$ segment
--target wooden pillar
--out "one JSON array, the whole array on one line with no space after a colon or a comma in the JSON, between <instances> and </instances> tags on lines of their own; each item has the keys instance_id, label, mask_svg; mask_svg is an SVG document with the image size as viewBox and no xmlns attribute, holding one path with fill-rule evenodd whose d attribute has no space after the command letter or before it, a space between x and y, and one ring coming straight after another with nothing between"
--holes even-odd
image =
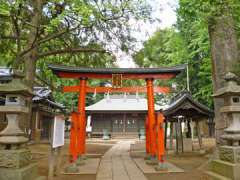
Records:
<instances>
[{"instance_id":1,"label":"wooden pillar","mask_svg":"<svg viewBox=\"0 0 240 180\"><path fill-rule=\"evenodd\" d=\"M53 180L54 174L54 169L55 161L54 163L55 157L54 159L55 153L54 151L56 150L53 148L51 148L51 150L49 158L49 163L48 174L48 178L47 179L49 180Z\"/></svg>"},{"instance_id":2,"label":"wooden pillar","mask_svg":"<svg viewBox=\"0 0 240 180\"><path fill-rule=\"evenodd\" d=\"M86 131L86 116L85 112L86 96L86 79L82 78L80 80L80 88L78 102L78 111L79 115L78 132L78 155L80 156L84 154L86 149L85 147Z\"/></svg>"},{"instance_id":3,"label":"wooden pillar","mask_svg":"<svg viewBox=\"0 0 240 180\"><path fill-rule=\"evenodd\" d=\"M53 180L54 178L54 176L58 176L60 172L60 168L61 158L62 154L61 156L61 147L56 147L58 148L51 148L50 156L49 157L49 161L48 176L48 180Z\"/></svg>"},{"instance_id":4,"label":"wooden pillar","mask_svg":"<svg viewBox=\"0 0 240 180\"><path fill-rule=\"evenodd\" d=\"M181 126L181 122L178 118L176 122L175 121L175 126L176 140L176 153L179 153L181 150L181 152L183 151L183 147L182 134Z\"/></svg>"},{"instance_id":5,"label":"wooden pillar","mask_svg":"<svg viewBox=\"0 0 240 180\"><path fill-rule=\"evenodd\" d=\"M167 144L167 135L168 123L166 119L165 121L165 126L164 133L165 131L164 140L164 146L166 150Z\"/></svg>"},{"instance_id":6,"label":"wooden pillar","mask_svg":"<svg viewBox=\"0 0 240 180\"><path fill-rule=\"evenodd\" d=\"M173 133L174 128L173 124L174 126L174 122L171 121L170 124L170 148L172 151L173 147L173 135L174 131Z\"/></svg>"},{"instance_id":7,"label":"wooden pillar","mask_svg":"<svg viewBox=\"0 0 240 180\"><path fill-rule=\"evenodd\" d=\"M181 151L183 154L184 149L183 142L183 135L182 126L182 122L180 119L178 123L179 123L180 140L181 140Z\"/></svg>"},{"instance_id":8,"label":"wooden pillar","mask_svg":"<svg viewBox=\"0 0 240 180\"><path fill-rule=\"evenodd\" d=\"M61 168L62 154L62 147L61 146L56 149L57 150L56 154L57 152L56 159L56 167L54 175L57 176L59 176Z\"/></svg>"},{"instance_id":9,"label":"wooden pillar","mask_svg":"<svg viewBox=\"0 0 240 180\"><path fill-rule=\"evenodd\" d=\"M201 130L199 124L199 123L196 119L195 124L196 122L196 126L198 138L200 150L202 150L203 149L202 142Z\"/></svg>"},{"instance_id":10,"label":"wooden pillar","mask_svg":"<svg viewBox=\"0 0 240 180\"><path fill-rule=\"evenodd\" d=\"M182 124L180 119L177 119L177 121L175 125L176 125L176 141L177 147L176 145L177 149L177 152L183 152L183 143L182 128Z\"/></svg>"},{"instance_id":11,"label":"wooden pillar","mask_svg":"<svg viewBox=\"0 0 240 180\"><path fill-rule=\"evenodd\" d=\"M156 154L156 139L155 134L156 136L154 129L155 129L154 127L156 119L155 119L154 100L153 82L155 80L151 79L146 79L147 89L148 108L148 115L149 125L149 129L150 139L149 137L150 143L150 152L151 156L155 156Z\"/></svg>"},{"instance_id":12,"label":"wooden pillar","mask_svg":"<svg viewBox=\"0 0 240 180\"><path fill-rule=\"evenodd\" d=\"M177 155L179 151L179 140L178 135L179 137L178 132L178 126L177 128L178 124L179 123L175 122L175 129L174 127L175 131L176 145L175 149L176 147L176 151Z\"/></svg>"},{"instance_id":13,"label":"wooden pillar","mask_svg":"<svg viewBox=\"0 0 240 180\"><path fill-rule=\"evenodd\" d=\"M188 119L186 120L187 124L186 122L187 126L187 138L191 138L192 137L192 133L191 129L190 120Z\"/></svg>"}]
</instances>

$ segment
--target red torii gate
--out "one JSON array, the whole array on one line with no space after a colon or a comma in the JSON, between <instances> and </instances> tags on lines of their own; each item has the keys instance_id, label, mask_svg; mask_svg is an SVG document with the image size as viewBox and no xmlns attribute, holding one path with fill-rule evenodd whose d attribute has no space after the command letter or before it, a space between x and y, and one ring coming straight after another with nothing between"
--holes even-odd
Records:
<instances>
[{"instance_id":1,"label":"red torii gate","mask_svg":"<svg viewBox=\"0 0 240 180\"><path fill-rule=\"evenodd\" d=\"M58 77L63 78L70 78L79 79L80 81L79 86L67 86L63 88L63 92L79 92L78 105L78 112L72 114L73 125L71 133L70 152L72 156L72 161L76 161L77 157L83 155L85 151L86 124L85 109L86 93L115 92L147 92L148 106L148 115L146 121L146 152L150 154L153 157L158 155L158 159L162 161L162 156L164 152L163 128L161 128L161 122L162 124L164 119L163 114L159 113L156 120L154 105L154 92L168 93L170 88L164 87L154 87L153 85L154 79L170 79L174 77L185 69L184 65L174 67L156 68L89 68L73 67L57 65L49 65L49 67ZM113 80L117 77L117 87L87 87L87 78L99 79L109 79L109 78ZM146 79L146 87L122 87L119 84L119 77L121 82L122 79Z\"/></svg>"}]
</instances>

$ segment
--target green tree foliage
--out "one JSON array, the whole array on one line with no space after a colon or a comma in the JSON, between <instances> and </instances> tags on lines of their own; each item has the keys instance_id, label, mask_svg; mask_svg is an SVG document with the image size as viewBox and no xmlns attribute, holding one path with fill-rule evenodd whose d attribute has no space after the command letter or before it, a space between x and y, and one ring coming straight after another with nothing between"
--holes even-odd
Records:
<instances>
[{"instance_id":1,"label":"green tree foliage","mask_svg":"<svg viewBox=\"0 0 240 180\"><path fill-rule=\"evenodd\" d=\"M107 0L48 0L0 0L0 60L0 65L8 65L14 69L19 69L25 71L25 78L31 85L34 80L36 69L39 69L38 76L56 90L58 86L75 84L78 82L72 81L67 81L56 79L46 67L47 63L58 63L75 66L102 67L107 67L114 66L115 57L111 53L117 48L127 51L135 39L131 35L131 27L128 23L130 19L139 20L137 19L146 20L150 19L151 7L143 0L119 0L115 1ZM76 102L76 95L66 95L62 96L58 91L55 95L58 100L69 107L72 103L68 101L69 98ZM93 81L91 83L97 83Z\"/></svg>"},{"instance_id":2,"label":"green tree foliage","mask_svg":"<svg viewBox=\"0 0 240 180\"><path fill-rule=\"evenodd\" d=\"M206 5L205 3L201 4L195 4L191 2L192 7L189 10L189 5L187 1L180 1L179 8L177 11L177 28L181 36L184 40L189 53L189 59L190 83L190 89L192 93L199 101L204 103L212 107L213 103L211 95L212 95L212 84L211 63L211 59L210 46L208 32L208 28L207 21L204 21L203 17L208 16L205 14L203 14L196 9L198 7L204 8Z\"/></svg>"},{"instance_id":3,"label":"green tree foliage","mask_svg":"<svg viewBox=\"0 0 240 180\"><path fill-rule=\"evenodd\" d=\"M137 64L142 67L148 67L171 66L181 64L188 64L189 66L190 86L190 90L195 97L200 101L212 107L212 100L211 96L212 92L211 77L211 72L210 57L209 44L207 32L207 28L202 27L197 21L195 24L189 24L185 31L180 28L178 30L174 28L169 29L159 30L153 35L151 39L144 43L144 48L134 55L134 59ZM178 90L186 89L186 74L184 74L175 81L178 83Z\"/></svg>"},{"instance_id":4,"label":"green tree foliage","mask_svg":"<svg viewBox=\"0 0 240 180\"><path fill-rule=\"evenodd\" d=\"M186 44L179 33L173 28L169 28L171 29L158 30L149 40L144 43L144 48L142 49L133 56L133 58L136 64L141 67L153 67L172 66L181 64L185 64L188 62L189 56L188 49L186 48ZM173 83L179 82L177 87L178 89L182 89L186 88L186 74L183 74L176 79L169 81L156 81L156 85L165 86L169 86ZM156 96L157 100L162 98L160 97L162 96Z\"/></svg>"},{"instance_id":5,"label":"green tree foliage","mask_svg":"<svg viewBox=\"0 0 240 180\"><path fill-rule=\"evenodd\" d=\"M174 30L173 28L171 29L158 30L149 40L144 43L144 48L134 55L134 61L141 67L147 67L168 66L175 65L183 63L187 63L188 55L187 48L185 48L186 45L179 33Z\"/></svg>"},{"instance_id":6,"label":"green tree foliage","mask_svg":"<svg viewBox=\"0 0 240 180\"><path fill-rule=\"evenodd\" d=\"M146 67L153 66L153 67L180 64L185 63L189 63L190 87L191 93L200 101L212 107L213 105L211 94L212 96L211 57L209 37L209 32L210 28L214 28L215 22L215 18L223 15L232 17L238 34L240 33L240 2L237 0L231 0L227 1L221 0L206 1L190 0L180 0L178 9L177 10L177 23L175 27L171 29L158 30L153 36L153 37L144 44L144 48L134 55L134 59L137 64L142 67ZM236 72L239 73L240 65L236 65ZM186 81L185 79L181 79L181 83ZM184 87L180 86L181 90Z\"/></svg>"}]
</instances>

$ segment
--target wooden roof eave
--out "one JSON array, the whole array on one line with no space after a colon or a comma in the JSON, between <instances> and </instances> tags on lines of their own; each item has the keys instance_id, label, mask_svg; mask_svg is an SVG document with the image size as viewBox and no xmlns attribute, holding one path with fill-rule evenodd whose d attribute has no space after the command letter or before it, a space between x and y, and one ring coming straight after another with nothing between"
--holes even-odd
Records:
<instances>
[{"instance_id":1,"label":"wooden roof eave","mask_svg":"<svg viewBox=\"0 0 240 180\"><path fill-rule=\"evenodd\" d=\"M55 74L59 77L62 78L100 78L104 79L108 78L112 78L112 74L121 74L123 79L144 79L148 78L165 79L169 79L174 77L180 73L185 69L185 65L181 65L173 67L169 67L149 68L91 68L75 67L71 66L53 65L48 65L48 66L52 71Z\"/></svg>"},{"instance_id":2,"label":"wooden roof eave","mask_svg":"<svg viewBox=\"0 0 240 180\"><path fill-rule=\"evenodd\" d=\"M104 113L108 114L115 113L147 113L147 110L137 110L139 111L133 110L123 110L125 111L121 110L123 111L115 110L110 110L108 111L104 110L106 111L98 110L100 111L96 110L92 111L93 110L86 110L86 113L89 114L95 114Z\"/></svg>"},{"instance_id":3,"label":"wooden roof eave","mask_svg":"<svg viewBox=\"0 0 240 180\"><path fill-rule=\"evenodd\" d=\"M185 103L187 102L192 106L187 109L191 110L189 109L193 109L198 112L199 112L199 114L198 116L202 115L204 117L212 117L214 116L214 112L207 107L194 100L193 99L189 94L185 94L177 100L177 103L173 104L173 106L169 105L171 106L169 107L163 111L166 117L167 116L176 116L177 112L181 110L182 111L188 111L188 110L183 108Z\"/></svg>"}]
</instances>

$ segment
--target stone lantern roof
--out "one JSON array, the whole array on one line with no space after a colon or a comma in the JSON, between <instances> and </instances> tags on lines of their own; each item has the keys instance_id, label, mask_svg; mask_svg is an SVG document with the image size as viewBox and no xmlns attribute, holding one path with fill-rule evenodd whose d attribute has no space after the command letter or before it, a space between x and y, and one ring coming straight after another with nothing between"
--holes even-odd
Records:
<instances>
[{"instance_id":1,"label":"stone lantern roof","mask_svg":"<svg viewBox=\"0 0 240 180\"><path fill-rule=\"evenodd\" d=\"M32 96L33 94L33 92L29 86L28 86L19 79L13 79L10 83L2 84L0 84L0 94L20 94L28 96Z\"/></svg>"},{"instance_id":2,"label":"stone lantern roof","mask_svg":"<svg viewBox=\"0 0 240 180\"><path fill-rule=\"evenodd\" d=\"M240 87L237 83L237 81L238 77L234 74L230 72L225 75L225 79L227 82L225 86L217 91L214 95L214 97L219 98L224 98L224 106L220 108L220 111L224 113L235 112L240 112Z\"/></svg>"},{"instance_id":3,"label":"stone lantern roof","mask_svg":"<svg viewBox=\"0 0 240 180\"><path fill-rule=\"evenodd\" d=\"M238 76L237 76L234 74L230 72L229 72L225 75L224 79L227 81L227 85L224 87L218 90L213 96L217 98L222 98L228 96L240 95L240 86L237 84Z\"/></svg>"}]
</instances>

